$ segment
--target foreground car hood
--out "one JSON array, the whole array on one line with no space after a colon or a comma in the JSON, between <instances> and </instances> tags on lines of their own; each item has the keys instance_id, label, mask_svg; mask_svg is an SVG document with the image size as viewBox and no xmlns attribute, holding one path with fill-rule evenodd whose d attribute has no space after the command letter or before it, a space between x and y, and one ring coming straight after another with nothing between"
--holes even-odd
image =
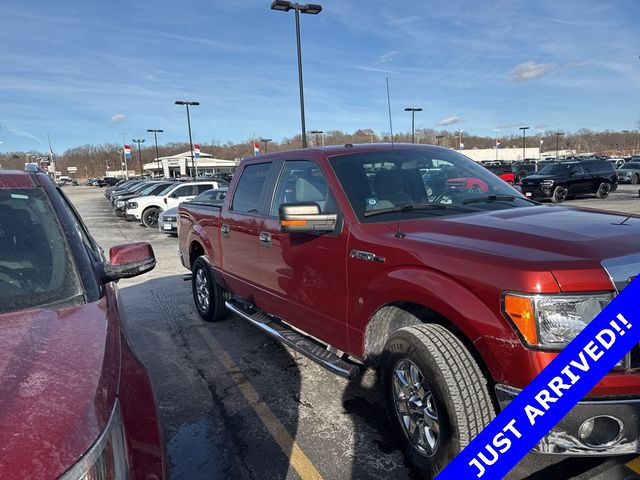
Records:
<instances>
[{"instance_id":1,"label":"foreground car hood","mask_svg":"<svg viewBox=\"0 0 640 480\"><path fill-rule=\"evenodd\" d=\"M502 258L512 268L530 268L534 270L561 268L582 268L575 262L581 262L592 267L601 260L640 252L640 218L585 209L550 206L536 206L495 211L486 213L457 216L431 222L427 232L423 222L407 222L403 229L409 239L466 249L472 255L491 255L496 262Z\"/></svg>"},{"instance_id":2,"label":"foreground car hood","mask_svg":"<svg viewBox=\"0 0 640 480\"><path fill-rule=\"evenodd\" d=\"M106 299L97 303L56 310L35 309L0 315L0 401L3 405L0 409L0 475L7 478L56 478L76 462L89 448L104 429L115 400L119 368L119 335L114 333L114 324L109 328L106 316Z\"/></svg>"}]
</instances>

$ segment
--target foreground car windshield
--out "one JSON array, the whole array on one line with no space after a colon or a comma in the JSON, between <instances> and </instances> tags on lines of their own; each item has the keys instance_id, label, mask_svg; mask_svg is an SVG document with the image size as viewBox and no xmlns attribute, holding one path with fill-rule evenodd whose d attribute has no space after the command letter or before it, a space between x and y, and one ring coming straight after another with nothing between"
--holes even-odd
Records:
<instances>
[{"instance_id":1,"label":"foreground car windshield","mask_svg":"<svg viewBox=\"0 0 640 480\"><path fill-rule=\"evenodd\" d=\"M482 210L491 210L533 205L527 199L490 171L466 157L450 150L432 147L358 153L338 156L329 159L356 214L361 222L384 221L399 215L405 218L459 214ZM442 206L445 208L424 208L429 204Z\"/></svg>"},{"instance_id":2,"label":"foreground car windshield","mask_svg":"<svg viewBox=\"0 0 640 480\"><path fill-rule=\"evenodd\" d=\"M0 189L0 313L52 304L60 304L81 295L82 291L78 277L70 258L66 240L62 233L55 214L44 192L38 189Z\"/></svg>"}]
</instances>

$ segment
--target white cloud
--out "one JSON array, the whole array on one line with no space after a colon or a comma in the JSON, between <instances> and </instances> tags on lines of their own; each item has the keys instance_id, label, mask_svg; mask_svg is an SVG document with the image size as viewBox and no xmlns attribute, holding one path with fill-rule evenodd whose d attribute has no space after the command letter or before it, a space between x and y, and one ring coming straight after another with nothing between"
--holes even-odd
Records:
<instances>
[{"instance_id":1,"label":"white cloud","mask_svg":"<svg viewBox=\"0 0 640 480\"><path fill-rule=\"evenodd\" d=\"M394 57L400 53L400 52L396 51L392 51L381 55L376 63L376 65L388 63L392 61Z\"/></svg>"},{"instance_id":2,"label":"white cloud","mask_svg":"<svg viewBox=\"0 0 640 480\"><path fill-rule=\"evenodd\" d=\"M530 61L518 65L511 71L511 79L518 81L523 81L532 80L542 76L558 67L555 63L540 64Z\"/></svg>"},{"instance_id":3,"label":"white cloud","mask_svg":"<svg viewBox=\"0 0 640 480\"><path fill-rule=\"evenodd\" d=\"M113 123L118 123L122 122L127 119L126 115L122 114L117 114L113 116L112 116L109 121Z\"/></svg>"},{"instance_id":4,"label":"white cloud","mask_svg":"<svg viewBox=\"0 0 640 480\"><path fill-rule=\"evenodd\" d=\"M441 126L446 126L458 123L459 123L463 120L460 117L456 116L452 116L440 120L436 122L436 125Z\"/></svg>"},{"instance_id":5,"label":"white cloud","mask_svg":"<svg viewBox=\"0 0 640 480\"><path fill-rule=\"evenodd\" d=\"M42 141L43 140L28 131L22 129L16 128L9 128L6 130L13 134L18 136L31 139L41 143Z\"/></svg>"}]
</instances>

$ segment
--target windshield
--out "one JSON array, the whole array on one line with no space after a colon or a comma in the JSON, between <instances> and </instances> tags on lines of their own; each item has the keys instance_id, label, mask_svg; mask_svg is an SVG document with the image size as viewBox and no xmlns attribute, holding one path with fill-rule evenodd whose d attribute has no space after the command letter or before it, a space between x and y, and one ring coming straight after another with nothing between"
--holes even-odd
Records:
<instances>
[{"instance_id":1,"label":"windshield","mask_svg":"<svg viewBox=\"0 0 640 480\"><path fill-rule=\"evenodd\" d=\"M74 267L70 259L66 240L57 221L57 217L43 191L39 189L0 189L0 313L62 302L82 294L82 289Z\"/></svg>"},{"instance_id":2,"label":"windshield","mask_svg":"<svg viewBox=\"0 0 640 480\"><path fill-rule=\"evenodd\" d=\"M139 190L138 194L139 193L142 195L146 195L150 193L159 186L155 183L152 184L150 184L140 190Z\"/></svg>"},{"instance_id":3,"label":"windshield","mask_svg":"<svg viewBox=\"0 0 640 480\"><path fill-rule=\"evenodd\" d=\"M451 150L426 146L422 148L401 149L359 153L332 157L330 162L360 222L387 220L401 214L403 218L421 217L427 215L447 215L484 210L529 206L533 203L528 201L517 191L485 168L466 157ZM428 205L439 206L430 209Z\"/></svg>"},{"instance_id":4,"label":"windshield","mask_svg":"<svg viewBox=\"0 0 640 480\"><path fill-rule=\"evenodd\" d=\"M549 165L539 170L538 174L543 175L564 175L568 173L572 168L573 164L552 164L554 165Z\"/></svg>"},{"instance_id":5,"label":"windshield","mask_svg":"<svg viewBox=\"0 0 640 480\"><path fill-rule=\"evenodd\" d=\"M175 187L176 183L170 183L166 185L161 190L155 193L155 195L161 196L167 193L173 188Z\"/></svg>"}]
</instances>

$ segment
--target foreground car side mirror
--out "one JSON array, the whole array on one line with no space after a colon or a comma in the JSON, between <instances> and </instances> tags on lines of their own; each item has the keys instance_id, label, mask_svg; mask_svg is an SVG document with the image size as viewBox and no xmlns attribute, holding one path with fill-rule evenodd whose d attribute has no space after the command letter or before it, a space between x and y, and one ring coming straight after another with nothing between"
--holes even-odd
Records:
<instances>
[{"instance_id":1,"label":"foreground car side mirror","mask_svg":"<svg viewBox=\"0 0 640 480\"><path fill-rule=\"evenodd\" d=\"M337 217L336 213L326 214L321 213L319 205L314 202L302 202L300 203L290 203L280 205L279 209L280 231L284 233L300 233L333 232L335 228Z\"/></svg>"},{"instance_id":2,"label":"foreground car side mirror","mask_svg":"<svg viewBox=\"0 0 640 480\"><path fill-rule=\"evenodd\" d=\"M145 242L136 243L113 246L109 251L109 262L104 263L104 276L103 280L106 282L114 281L123 278L131 278L147 272L153 269L156 264L155 256L152 248L150 244Z\"/></svg>"}]
</instances>

